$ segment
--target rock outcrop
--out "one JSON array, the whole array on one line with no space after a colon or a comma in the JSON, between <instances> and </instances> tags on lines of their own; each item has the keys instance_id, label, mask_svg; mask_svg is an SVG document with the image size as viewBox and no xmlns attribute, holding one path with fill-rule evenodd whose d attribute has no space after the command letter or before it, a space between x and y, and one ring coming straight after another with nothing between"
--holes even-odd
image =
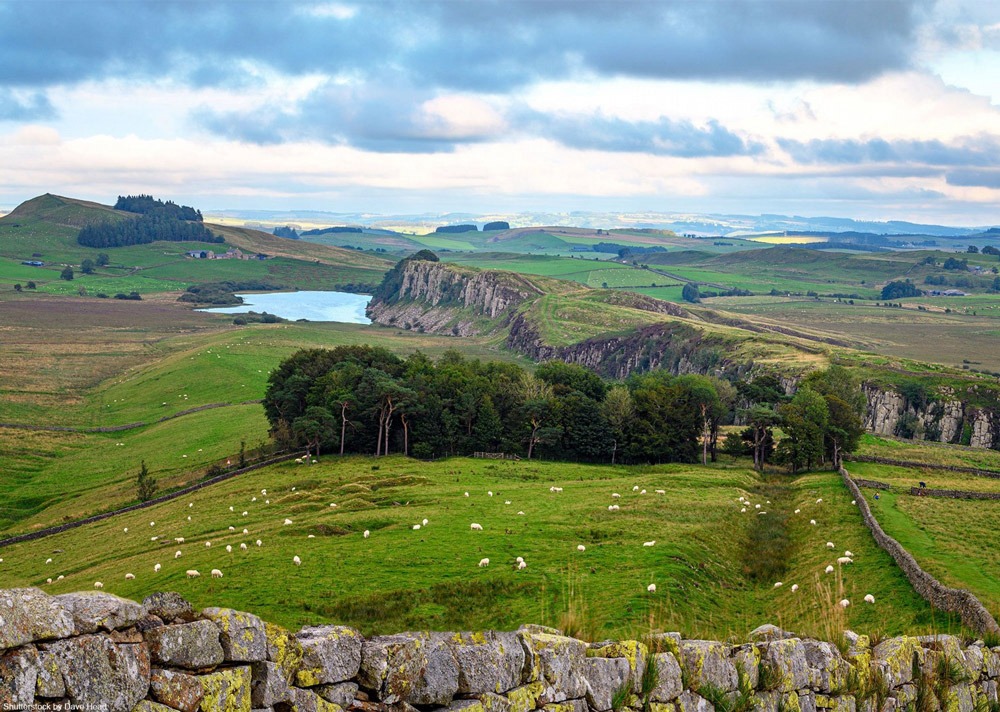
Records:
<instances>
[{"instance_id":1,"label":"rock outcrop","mask_svg":"<svg viewBox=\"0 0 1000 712\"><path fill-rule=\"evenodd\" d=\"M168 608L181 613L169 623L150 611L164 612L164 598L150 600L141 619L133 620L137 604L110 597L81 601L76 594L52 598L37 589L0 590L0 601L30 600L34 609L19 638L7 637L0 647L0 706L4 709L82 709L107 712L404 712L430 708L455 712L609 712L613 709L677 712L725 710L736 695L750 694L751 709L773 710L880 712L908 707L918 686L933 690L936 709L970 712L996 702L1000 673L1000 649L946 635L892 638L870 647L867 637L847 632L848 653L828 642L802 638L772 626L761 626L745 644L683 639L677 633L658 633L645 642L630 640L587 643L542 626L526 625L514 632L406 633L364 639L356 630L340 626L311 627L294 634L246 613L213 607L196 613L173 593ZM50 615L65 622L82 615L84 631L96 620L116 622L93 633L78 633L65 624L58 633L35 618ZM943 657L961 668L960 680L932 682ZM186 655L167 660L155 651L171 639L186 640ZM852 681L884 679L885 687L852 685Z\"/></svg>"},{"instance_id":2,"label":"rock outcrop","mask_svg":"<svg viewBox=\"0 0 1000 712\"><path fill-rule=\"evenodd\" d=\"M975 385L970 387L970 393L963 394L950 387L941 387L928 396L923 394L919 400L909 398L899 391L866 382L863 387L868 404L865 422L865 429L876 434L967 445L978 448L1000 448L1000 419L994 411L1000 407L1000 402L989 406L982 404L987 398Z\"/></svg>"}]
</instances>

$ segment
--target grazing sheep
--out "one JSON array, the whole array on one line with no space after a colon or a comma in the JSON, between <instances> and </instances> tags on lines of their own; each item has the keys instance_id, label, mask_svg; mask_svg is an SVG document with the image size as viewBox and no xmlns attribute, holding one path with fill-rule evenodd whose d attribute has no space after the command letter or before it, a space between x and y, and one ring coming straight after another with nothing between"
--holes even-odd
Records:
<instances>
[{"instance_id":1,"label":"grazing sheep","mask_svg":"<svg viewBox=\"0 0 1000 712\"><path fill-rule=\"evenodd\" d=\"M644 495L648 492L644 489L643 488L640 492L640 494Z\"/></svg>"},{"instance_id":2,"label":"grazing sheep","mask_svg":"<svg viewBox=\"0 0 1000 712\"><path fill-rule=\"evenodd\" d=\"M223 577L223 573L218 569L212 569L211 572L211 577L214 578L221 578Z\"/></svg>"},{"instance_id":3,"label":"grazing sheep","mask_svg":"<svg viewBox=\"0 0 1000 712\"><path fill-rule=\"evenodd\" d=\"M645 547L650 547L654 546L656 542L655 540L651 540L651 541L644 542L643 545Z\"/></svg>"},{"instance_id":4,"label":"grazing sheep","mask_svg":"<svg viewBox=\"0 0 1000 712\"><path fill-rule=\"evenodd\" d=\"M52 563L53 559L52 558L48 558L45 563L48 564Z\"/></svg>"},{"instance_id":5,"label":"grazing sheep","mask_svg":"<svg viewBox=\"0 0 1000 712\"><path fill-rule=\"evenodd\" d=\"M245 517L248 516L248 512L247 511L243 511L241 515Z\"/></svg>"},{"instance_id":6,"label":"grazing sheep","mask_svg":"<svg viewBox=\"0 0 1000 712\"><path fill-rule=\"evenodd\" d=\"M487 493L489 497L493 497L494 495L492 491L488 491Z\"/></svg>"},{"instance_id":7,"label":"grazing sheep","mask_svg":"<svg viewBox=\"0 0 1000 712\"><path fill-rule=\"evenodd\" d=\"M816 525L817 523L815 519L811 519L810 521L810 525Z\"/></svg>"},{"instance_id":8,"label":"grazing sheep","mask_svg":"<svg viewBox=\"0 0 1000 712\"><path fill-rule=\"evenodd\" d=\"M829 549L834 549L835 547L834 543L829 541L826 543L826 547Z\"/></svg>"},{"instance_id":9,"label":"grazing sheep","mask_svg":"<svg viewBox=\"0 0 1000 712\"><path fill-rule=\"evenodd\" d=\"M655 583L652 583L647 586L647 591L651 593L655 593L656 591L656 587Z\"/></svg>"},{"instance_id":10,"label":"grazing sheep","mask_svg":"<svg viewBox=\"0 0 1000 712\"><path fill-rule=\"evenodd\" d=\"M364 530L363 535L363 536L365 539L369 538L370 534L370 531L368 530Z\"/></svg>"},{"instance_id":11,"label":"grazing sheep","mask_svg":"<svg viewBox=\"0 0 1000 712\"><path fill-rule=\"evenodd\" d=\"M471 496L470 495L468 491L464 492L464 496L467 497Z\"/></svg>"},{"instance_id":12,"label":"grazing sheep","mask_svg":"<svg viewBox=\"0 0 1000 712\"><path fill-rule=\"evenodd\" d=\"M791 591L793 592L797 591L799 587L797 584L793 584L791 587Z\"/></svg>"},{"instance_id":13,"label":"grazing sheep","mask_svg":"<svg viewBox=\"0 0 1000 712\"><path fill-rule=\"evenodd\" d=\"M848 550L847 549L844 553L844 556L848 557L852 557L854 556L852 552Z\"/></svg>"},{"instance_id":14,"label":"grazing sheep","mask_svg":"<svg viewBox=\"0 0 1000 712\"><path fill-rule=\"evenodd\" d=\"M849 557L843 556L845 557L840 557L837 559L837 563L842 565L851 564L853 563L853 560Z\"/></svg>"},{"instance_id":15,"label":"grazing sheep","mask_svg":"<svg viewBox=\"0 0 1000 712\"><path fill-rule=\"evenodd\" d=\"M179 550L175 552L174 558L176 559L181 557L182 553L180 550Z\"/></svg>"},{"instance_id":16,"label":"grazing sheep","mask_svg":"<svg viewBox=\"0 0 1000 712\"><path fill-rule=\"evenodd\" d=\"M51 578L47 578L46 581L47 584L51 584L52 583L52 579Z\"/></svg>"},{"instance_id":17,"label":"grazing sheep","mask_svg":"<svg viewBox=\"0 0 1000 712\"><path fill-rule=\"evenodd\" d=\"M526 561L525 563L523 560L519 562L517 566L517 570L522 570L526 568L527 566Z\"/></svg>"},{"instance_id":18,"label":"grazing sheep","mask_svg":"<svg viewBox=\"0 0 1000 712\"><path fill-rule=\"evenodd\" d=\"M762 511L757 512L758 515L766 515L767 513L767 512L762 510Z\"/></svg>"},{"instance_id":19,"label":"grazing sheep","mask_svg":"<svg viewBox=\"0 0 1000 712\"><path fill-rule=\"evenodd\" d=\"M64 576L63 575L59 575L56 580L58 581L63 580Z\"/></svg>"},{"instance_id":20,"label":"grazing sheep","mask_svg":"<svg viewBox=\"0 0 1000 712\"><path fill-rule=\"evenodd\" d=\"M247 551L247 547L246 543L241 543L240 546L241 551Z\"/></svg>"},{"instance_id":21,"label":"grazing sheep","mask_svg":"<svg viewBox=\"0 0 1000 712\"><path fill-rule=\"evenodd\" d=\"M773 588L779 588L783 586L783 582L779 581L774 583Z\"/></svg>"},{"instance_id":22,"label":"grazing sheep","mask_svg":"<svg viewBox=\"0 0 1000 712\"><path fill-rule=\"evenodd\" d=\"M422 525L424 526L428 525L428 521L426 518L422 520Z\"/></svg>"},{"instance_id":23,"label":"grazing sheep","mask_svg":"<svg viewBox=\"0 0 1000 712\"><path fill-rule=\"evenodd\" d=\"M185 542L185 538L183 537L178 537L174 539L176 543L183 543Z\"/></svg>"},{"instance_id":24,"label":"grazing sheep","mask_svg":"<svg viewBox=\"0 0 1000 712\"><path fill-rule=\"evenodd\" d=\"M228 529L230 531L235 531L235 527L233 526L229 526Z\"/></svg>"},{"instance_id":25,"label":"grazing sheep","mask_svg":"<svg viewBox=\"0 0 1000 712\"><path fill-rule=\"evenodd\" d=\"M123 532L126 533L128 532L128 527L124 527Z\"/></svg>"},{"instance_id":26,"label":"grazing sheep","mask_svg":"<svg viewBox=\"0 0 1000 712\"><path fill-rule=\"evenodd\" d=\"M421 525L420 524L416 524L411 528L414 530L419 530L421 529Z\"/></svg>"},{"instance_id":27,"label":"grazing sheep","mask_svg":"<svg viewBox=\"0 0 1000 712\"><path fill-rule=\"evenodd\" d=\"M635 485L637 486L633 486L632 491L635 492L639 491L639 486Z\"/></svg>"},{"instance_id":28,"label":"grazing sheep","mask_svg":"<svg viewBox=\"0 0 1000 712\"><path fill-rule=\"evenodd\" d=\"M622 496L618 493L612 493L611 497L616 499L621 497Z\"/></svg>"},{"instance_id":29,"label":"grazing sheep","mask_svg":"<svg viewBox=\"0 0 1000 712\"><path fill-rule=\"evenodd\" d=\"M583 545L581 544L577 546L577 550L581 552L584 552L586 549L587 548Z\"/></svg>"},{"instance_id":30,"label":"grazing sheep","mask_svg":"<svg viewBox=\"0 0 1000 712\"><path fill-rule=\"evenodd\" d=\"M154 542L157 541L159 538L159 536L154 536L149 540Z\"/></svg>"},{"instance_id":31,"label":"grazing sheep","mask_svg":"<svg viewBox=\"0 0 1000 712\"><path fill-rule=\"evenodd\" d=\"M287 518L286 518L283 523L283 525L289 525L293 524L292 520Z\"/></svg>"},{"instance_id":32,"label":"grazing sheep","mask_svg":"<svg viewBox=\"0 0 1000 712\"><path fill-rule=\"evenodd\" d=\"M161 567L162 566L158 563L153 566L154 573L158 573L160 571Z\"/></svg>"},{"instance_id":33,"label":"grazing sheep","mask_svg":"<svg viewBox=\"0 0 1000 712\"><path fill-rule=\"evenodd\" d=\"M478 565L480 567L488 567L490 562L488 558L484 558L482 559L481 559Z\"/></svg>"},{"instance_id":34,"label":"grazing sheep","mask_svg":"<svg viewBox=\"0 0 1000 712\"><path fill-rule=\"evenodd\" d=\"M231 545L227 545L226 548L227 553L232 553L232 547Z\"/></svg>"},{"instance_id":35,"label":"grazing sheep","mask_svg":"<svg viewBox=\"0 0 1000 712\"><path fill-rule=\"evenodd\" d=\"M229 509L230 512L234 512L234 507L232 506L230 506Z\"/></svg>"},{"instance_id":36,"label":"grazing sheep","mask_svg":"<svg viewBox=\"0 0 1000 712\"><path fill-rule=\"evenodd\" d=\"M850 605L850 601L847 599L842 599L839 603L840 606L844 608L848 607Z\"/></svg>"},{"instance_id":37,"label":"grazing sheep","mask_svg":"<svg viewBox=\"0 0 1000 712\"><path fill-rule=\"evenodd\" d=\"M509 500L505 500L504 504L506 505L510 505L512 502Z\"/></svg>"},{"instance_id":38,"label":"grazing sheep","mask_svg":"<svg viewBox=\"0 0 1000 712\"><path fill-rule=\"evenodd\" d=\"M609 505L608 510L611 511L616 511L620 510L620 506L616 504L612 504L614 505Z\"/></svg>"},{"instance_id":39,"label":"grazing sheep","mask_svg":"<svg viewBox=\"0 0 1000 712\"><path fill-rule=\"evenodd\" d=\"M816 504L821 504L823 502L822 498L818 498L816 501Z\"/></svg>"},{"instance_id":40,"label":"grazing sheep","mask_svg":"<svg viewBox=\"0 0 1000 712\"><path fill-rule=\"evenodd\" d=\"M261 492L262 495L265 496L267 495L267 491L266 489L262 489Z\"/></svg>"},{"instance_id":41,"label":"grazing sheep","mask_svg":"<svg viewBox=\"0 0 1000 712\"><path fill-rule=\"evenodd\" d=\"M874 604L875 600L874 596L871 594L867 594L864 598L865 603Z\"/></svg>"},{"instance_id":42,"label":"grazing sheep","mask_svg":"<svg viewBox=\"0 0 1000 712\"><path fill-rule=\"evenodd\" d=\"M248 529L244 528L242 533L245 535L247 535L249 534Z\"/></svg>"},{"instance_id":43,"label":"grazing sheep","mask_svg":"<svg viewBox=\"0 0 1000 712\"><path fill-rule=\"evenodd\" d=\"M293 558L293 562L296 566L300 566L302 562L299 556L295 555Z\"/></svg>"},{"instance_id":44,"label":"grazing sheep","mask_svg":"<svg viewBox=\"0 0 1000 712\"><path fill-rule=\"evenodd\" d=\"M205 547L208 548L210 548L212 544L211 545L211 541L206 541L205 543Z\"/></svg>"},{"instance_id":45,"label":"grazing sheep","mask_svg":"<svg viewBox=\"0 0 1000 712\"><path fill-rule=\"evenodd\" d=\"M739 511L742 513L746 513L747 509L744 507Z\"/></svg>"},{"instance_id":46,"label":"grazing sheep","mask_svg":"<svg viewBox=\"0 0 1000 712\"><path fill-rule=\"evenodd\" d=\"M832 565L828 565L825 569L825 573L829 574L834 572L834 568Z\"/></svg>"},{"instance_id":47,"label":"grazing sheep","mask_svg":"<svg viewBox=\"0 0 1000 712\"><path fill-rule=\"evenodd\" d=\"M524 512L523 511L519 511L518 513L517 511L517 515L519 515L523 516L524 514Z\"/></svg>"},{"instance_id":48,"label":"grazing sheep","mask_svg":"<svg viewBox=\"0 0 1000 712\"><path fill-rule=\"evenodd\" d=\"M192 569L186 571L186 576L189 578L195 578L200 577L200 573L196 570Z\"/></svg>"},{"instance_id":49,"label":"grazing sheep","mask_svg":"<svg viewBox=\"0 0 1000 712\"><path fill-rule=\"evenodd\" d=\"M330 503L329 507L333 508L337 508L338 505L335 503Z\"/></svg>"},{"instance_id":50,"label":"grazing sheep","mask_svg":"<svg viewBox=\"0 0 1000 712\"><path fill-rule=\"evenodd\" d=\"M655 493L661 495L665 495L665 490L661 489L657 489L656 491L655 489Z\"/></svg>"},{"instance_id":51,"label":"grazing sheep","mask_svg":"<svg viewBox=\"0 0 1000 712\"><path fill-rule=\"evenodd\" d=\"M251 500L252 503L257 501L257 497L255 495Z\"/></svg>"},{"instance_id":52,"label":"grazing sheep","mask_svg":"<svg viewBox=\"0 0 1000 712\"><path fill-rule=\"evenodd\" d=\"M856 500L852 499L851 501L851 505L855 505L856 507Z\"/></svg>"},{"instance_id":53,"label":"grazing sheep","mask_svg":"<svg viewBox=\"0 0 1000 712\"><path fill-rule=\"evenodd\" d=\"M524 562L524 561L523 557L518 556L517 558L516 556L515 562L519 564Z\"/></svg>"},{"instance_id":54,"label":"grazing sheep","mask_svg":"<svg viewBox=\"0 0 1000 712\"><path fill-rule=\"evenodd\" d=\"M475 531L482 531L483 529L482 525L474 522L470 526L471 529Z\"/></svg>"},{"instance_id":55,"label":"grazing sheep","mask_svg":"<svg viewBox=\"0 0 1000 712\"><path fill-rule=\"evenodd\" d=\"M259 539L255 541L255 545L258 547L261 547L262 545L262 541Z\"/></svg>"},{"instance_id":56,"label":"grazing sheep","mask_svg":"<svg viewBox=\"0 0 1000 712\"><path fill-rule=\"evenodd\" d=\"M312 539L315 538L315 535L311 534L307 536L308 539Z\"/></svg>"},{"instance_id":57,"label":"grazing sheep","mask_svg":"<svg viewBox=\"0 0 1000 712\"><path fill-rule=\"evenodd\" d=\"M795 509L794 512L794 514L798 514L802 511L799 509Z\"/></svg>"},{"instance_id":58,"label":"grazing sheep","mask_svg":"<svg viewBox=\"0 0 1000 712\"><path fill-rule=\"evenodd\" d=\"M762 506L763 505L759 504L760 503L754 505L755 509L760 510Z\"/></svg>"},{"instance_id":59,"label":"grazing sheep","mask_svg":"<svg viewBox=\"0 0 1000 712\"><path fill-rule=\"evenodd\" d=\"M103 589L103 583L97 580L94 584L94 588L97 589Z\"/></svg>"},{"instance_id":60,"label":"grazing sheep","mask_svg":"<svg viewBox=\"0 0 1000 712\"><path fill-rule=\"evenodd\" d=\"M155 521L151 521L150 524L151 527L155 526Z\"/></svg>"},{"instance_id":61,"label":"grazing sheep","mask_svg":"<svg viewBox=\"0 0 1000 712\"><path fill-rule=\"evenodd\" d=\"M134 574L130 573L126 573L124 578L127 580L134 580L135 578Z\"/></svg>"}]
</instances>

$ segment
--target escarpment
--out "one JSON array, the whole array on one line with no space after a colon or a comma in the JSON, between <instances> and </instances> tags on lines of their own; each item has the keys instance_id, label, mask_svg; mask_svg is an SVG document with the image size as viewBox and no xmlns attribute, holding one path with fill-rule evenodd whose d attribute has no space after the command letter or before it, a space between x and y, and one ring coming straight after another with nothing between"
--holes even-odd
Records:
<instances>
[{"instance_id":1,"label":"escarpment","mask_svg":"<svg viewBox=\"0 0 1000 712\"><path fill-rule=\"evenodd\" d=\"M865 427L869 431L876 434L965 445L980 448L1000 448L1000 395L975 385L969 386L964 393L953 387L943 386L928 390L903 387L898 389L866 383L864 389L868 404Z\"/></svg>"}]
</instances>

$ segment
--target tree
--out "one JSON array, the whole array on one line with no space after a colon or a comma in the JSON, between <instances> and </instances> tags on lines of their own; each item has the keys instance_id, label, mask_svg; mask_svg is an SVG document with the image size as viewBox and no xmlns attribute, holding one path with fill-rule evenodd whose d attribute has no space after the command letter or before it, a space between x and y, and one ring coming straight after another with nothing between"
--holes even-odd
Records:
<instances>
[{"instance_id":1,"label":"tree","mask_svg":"<svg viewBox=\"0 0 1000 712\"><path fill-rule=\"evenodd\" d=\"M60 274L60 278L67 281L72 281L74 278L74 271L72 267L66 266Z\"/></svg>"},{"instance_id":2,"label":"tree","mask_svg":"<svg viewBox=\"0 0 1000 712\"><path fill-rule=\"evenodd\" d=\"M81 271L85 274L92 274L95 268L95 264L93 260L89 258L85 258L81 264Z\"/></svg>"},{"instance_id":3,"label":"tree","mask_svg":"<svg viewBox=\"0 0 1000 712\"><path fill-rule=\"evenodd\" d=\"M967 249L967 253L972 254L977 254L979 253L979 249L974 245L969 245Z\"/></svg>"},{"instance_id":4,"label":"tree","mask_svg":"<svg viewBox=\"0 0 1000 712\"><path fill-rule=\"evenodd\" d=\"M742 439L747 443L753 457L753 465L755 470L762 471L765 463L769 460L774 448L773 428L780 420L778 413L771 407L767 405L755 405L743 413L748 426L741 434Z\"/></svg>"},{"instance_id":5,"label":"tree","mask_svg":"<svg viewBox=\"0 0 1000 712\"><path fill-rule=\"evenodd\" d=\"M142 502L147 502L151 500L155 497L158 486L157 481L150 474L144 460L142 460L140 470L138 474L136 482L138 499Z\"/></svg>"},{"instance_id":6,"label":"tree","mask_svg":"<svg viewBox=\"0 0 1000 712\"><path fill-rule=\"evenodd\" d=\"M307 457L312 451L316 456L320 454L321 448L324 443L330 441L334 433L334 422L333 415L325 408L318 406L311 406L306 409L305 414L292 421L292 430L305 440Z\"/></svg>"},{"instance_id":7,"label":"tree","mask_svg":"<svg viewBox=\"0 0 1000 712\"><path fill-rule=\"evenodd\" d=\"M110 259L108 254L104 253L99 253L96 260L96 264L102 267L106 266L110 263Z\"/></svg>"},{"instance_id":8,"label":"tree","mask_svg":"<svg viewBox=\"0 0 1000 712\"><path fill-rule=\"evenodd\" d=\"M20 292L22 291L22 287L20 283L15 283L17 284L14 284L13 288L15 292Z\"/></svg>"},{"instance_id":9,"label":"tree","mask_svg":"<svg viewBox=\"0 0 1000 712\"><path fill-rule=\"evenodd\" d=\"M824 452L824 441L828 420L827 404L822 395L804 385L797 392L791 401L779 407L780 424L785 436L777 446L776 455L779 462L789 465L794 473L802 466L809 468L822 459Z\"/></svg>"},{"instance_id":10,"label":"tree","mask_svg":"<svg viewBox=\"0 0 1000 712\"><path fill-rule=\"evenodd\" d=\"M607 393L602 404L602 409L611 429L613 439L611 464L615 463L617 451L625 448L635 419L635 409L631 394L628 388L623 386L614 386Z\"/></svg>"},{"instance_id":11,"label":"tree","mask_svg":"<svg viewBox=\"0 0 1000 712\"><path fill-rule=\"evenodd\" d=\"M700 303L700 296L698 284L693 282L687 282L682 289L682 300L692 303Z\"/></svg>"},{"instance_id":12,"label":"tree","mask_svg":"<svg viewBox=\"0 0 1000 712\"><path fill-rule=\"evenodd\" d=\"M723 412L723 407L715 386L708 377L699 375L686 375L678 378L676 382L686 388L688 392L688 397L697 409L701 422L702 464L707 465L714 422L716 429Z\"/></svg>"},{"instance_id":13,"label":"tree","mask_svg":"<svg viewBox=\"0 0 1000 712\"><path fill-rule=\"evenodd\" d=\"M921 292L908 279L904 281L892 281L886 284L881 293L881 300L892 300L909 297L920 296Z\"/></svg>"},{"instance_id":14,"label":"tree","mask_svg":"<svg viewBox=\"0 0 1000 712\"><path fill-rule=\"evenodd\" d=\"M25 284L26 288L32 290L36 289L36 283L33 281L29 281Z\"/></svg>"}]
</instances>

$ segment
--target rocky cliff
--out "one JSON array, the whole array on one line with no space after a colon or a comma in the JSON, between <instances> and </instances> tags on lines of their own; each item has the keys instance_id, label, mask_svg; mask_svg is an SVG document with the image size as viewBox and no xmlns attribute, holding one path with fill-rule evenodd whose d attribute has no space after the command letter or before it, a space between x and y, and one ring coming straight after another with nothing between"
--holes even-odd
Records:
<instances>
[{"instance_id":1,"label":"rocky cliff","mask_svg":"<svg viewBox=\"0 0 1000 712\"><path fill-rule=\"evenodd\" d=\"M919 398L909 397L900 391L866 382L863 387L868 403L865 426L868 431L878 434L967 445L982 448L1000 448L1000 420L995 409L983 402L982 394L978 390L963 394L950 387L941 387Z\"/></svg>"},{"instance_id":2,"label":"rocky cliff","mask_svg":"<svg viewBox=\"0 0 1000 712\"><path fill-rule=\"evenodd\" d=\"M514 632L414 632L366 638L352 628L334 625L307 627L294 634L248 613L222 608L195 609L176 593L153 594L141 604L97 591L50 597L37 588L0 590L0 708L7 710L82 710L100 712L413 712L424 709L448 712L605 712L646 709L655 712L721 712L728 710L819 712L890 712L914 707L922 695L924 709L972 712L996 705L1000 674L1000 648L947 635L888 638L877 643L847 630L842 644L800 637L771 625L760 626L742 643L683 639L679 633L652 633L645 639L587 643L543 626L526 625Z\"/></svg>"}]
</instances>

